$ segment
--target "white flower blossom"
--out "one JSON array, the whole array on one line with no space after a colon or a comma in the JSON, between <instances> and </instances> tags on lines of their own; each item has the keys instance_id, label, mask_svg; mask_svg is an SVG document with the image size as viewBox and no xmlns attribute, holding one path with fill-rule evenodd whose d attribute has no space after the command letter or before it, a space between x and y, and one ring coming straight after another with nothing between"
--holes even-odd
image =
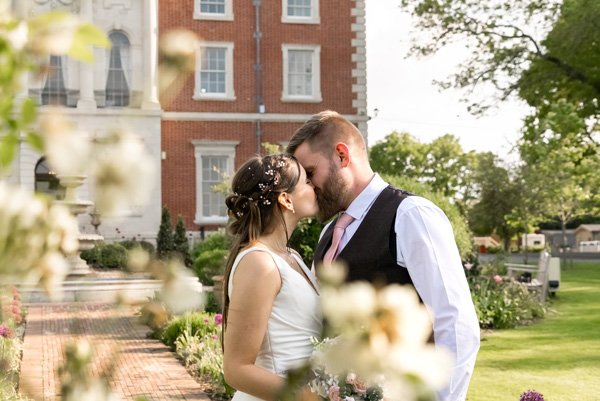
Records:
<instances>
[{"instance_id":1,"label":"white flower blossom","mask_svg":"<svg viewBox=\"0 0 600 401\"><path fill-rule=\"evenodd\" d=\"M371 317L375 309L375 290L370 284L363 282L355 282L343 287L336 289L328 287L323 289L322 306L324 313L333 327L341 327L348 324L363 323Z\"/></svg>"},{"instance_id":2,"label":"white flower blossom","mask_svg":"<svg viewBox=\"0 0 600 401\"><path fill-rule=\"evenodd\" d=\"M135 206L143 206L148 202L156 168L141 139L135 135L127 132L119 132L100 143L101 148L97 153L97 159L93 162L92 173L94 179L96 208L105 216L117 216L123 214Z\"/></svg>"},{"instance_id":3,"label":"white flower blossom","mask_svg":"<svg viewBox=\"0 0 600 401\"><path fill-rule=\"evenodd\" d=\"M71 48L75 34L80 24L80 20L75 15L67 13L56 14L50 15L46 15L41 19L35 19L30 22L30 30L29 47L35 52L45 54L62 55L66 54Z\"/></svg>"},{"instance_id":4,"label":"white flower blossom","mask_svg":"<svg viewBox=\"0 0 600 401\"><path fill-rule=\"evenodd\" d=\"M16 26L9 30L3 31L5 30L0 31L0 36L4 37L14 50L20 51L24 48L27 43L29 36L29 30L27 24L21 20Z\"/></svg>"},{"instance_id":5,"label":"white flower blossom","mask_svg":"<svg viewBox=\"0 0 600 401\"><path fill-rule=\"evenodd\" d=\"M70 123L59 112L52 112L43 116L40 120L40 130L44 139L46 156L51 167L59 176L63 175L65 176L80 175L84 174L92 156L92 147L87 133L77 129Z\"/></svg>"}]
</instances>

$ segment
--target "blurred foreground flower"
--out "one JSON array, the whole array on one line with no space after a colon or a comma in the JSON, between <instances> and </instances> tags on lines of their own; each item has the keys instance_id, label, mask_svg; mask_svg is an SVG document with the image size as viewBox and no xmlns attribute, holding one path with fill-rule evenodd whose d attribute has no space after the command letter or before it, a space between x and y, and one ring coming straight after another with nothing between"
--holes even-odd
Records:
<instances>
[{"instance_id":1,"label":"blurred foreground flower","mask_svg":"<svg viewBox=\"0 0 600 401\"><path fill-rule=\"evenodd\" d=\"M203 309L205 302L205 295L202 291L202 286L196 275L192 274L177 257L166 261L151 258L145 250L139 249L134 252L130 252L128 262L129 271L147 271L155 278L162 281L162 287L157 294L157 299L146 304L143 311L145 322L150 325L160 327L171 314L181 314L185 312Z\"/></svg>"},{"instance_id":2,"label":"blurred foreground flower","mask_svg":"<svg viewBox=\"0 0 600 401\"><path fill-rule=\"evenodd\" d=\"M145 205L150 198L152 179L156 169L152 159L139 136L127 131L118 131L104 137L91 140L86 132L78 130L59 113L49 113L40 120L40 131L48 161L58 177L84 176L89 175L95 198L96 210L103 216L123 216L133 208Z\"/></svg>"},{"instance_id":3,"label":"blurred foreground flower","mask_svg":"<svg viewBox=\"0 0 600 401\"><path fill-rule=\"evenodd\" d=\"M27 49L34 54L46 55L50 54L57 55L67 55L78 60L90 62L93 58L93 53L92 46L104 47L106 48L110 47L110 43L104 32L94 25L84 22L74 14L63 12L55 11L36 16L28 21L28 30L29 34L27 44Z\"/></svg>"},{"instance_id":4,"label":"blurred foreground flower","mask_svg":"<svg viewBox=\"0 0 600 401\"><path fill-rule=\"evenodd\" d=\"M65 116L60 113L60 109L56 109L40 118L40 131L42 135L44 145L45 153L49 163L58 176L81 175L85 173L92 155L92 147L87 133L76 128L73 123L67 120Z\"/></svg>"},{"instance_id":5,"label":"blurred foreground flower","mask_svg":"<svg viewBox=\"0 0 600 401\"><path fill-rule=\"evenodd\" d=\"M147 204L151 192L155 170L154 164L140 137L129 132L121 131L96 141L95 159L91 161L91 173L94 179L96 208L103 216L118 215L134 207Z\"/></svg>"},{"instance_id":6,"label":"blurred foreground flower","mask_svg":"<svg viewBox=\"0 0 600 401\"><path fill-rule=\"evenodd\" d=\"M196 60L196 56L198 48L198 38L194 32L182 29L177 29L165 33L161 37L159 44L160 59L161 61L159 68L159 91L162 105L168 104L180 91L189 75L195 71Z\"/></svg>"},{"instance_id":7,"label":"blurred foreground flower","mask_svg":"<svg viewBox=\"0 0 600 401\"><path fill-rule=\"evenodd\" d=\"M322 397L328 400L348 399L346 398L377 400L384 399L408 401L434 400L436 392L446 385L451 372L451 357L427 342L431 332L431 320L425 306L420 303L414 289L406 286L393 285L377 288L366 282L357 282L342 284L341 280L344 276L343 266L333 264L321 279L321 297L323 312L326 321L325 334L333 338L317 351L312 360L312 370L317 379L310 387Z\"/></svg>"},{"instance_id":8,"label":"blurred foreground flower","mask_svg":"<svg viewBox=\"0 0 600 401\"><path fill-rule=\"evenodd\" d=\"M78 342L69 344L65 347L65 360L63 365L59 369L59 375L61 383L61 401L118 401L119 397L113 393L109 385L109 381L113 374L113 370L116 366L115 361L105 364L107 370L98 374L97 370L92 367L92 349L90 344L84 340L79 340Z\"/></svg>"},{"instance_id":9,"label":"blurred foreground flower","mask_svg":"<svg viewBox=\"0 0 600 401\"><path fill-rule=\"evenodd\" d=\"M34 195L20 188L0 182L0 276L6 276L40 284L52 295L56 295L57 286L64 278L68 272L68 266L63 255L75 252L78 247L78 231L77 222L65 207L58 205L52 205L49 200Z\"/></svg>"}]
</instances>

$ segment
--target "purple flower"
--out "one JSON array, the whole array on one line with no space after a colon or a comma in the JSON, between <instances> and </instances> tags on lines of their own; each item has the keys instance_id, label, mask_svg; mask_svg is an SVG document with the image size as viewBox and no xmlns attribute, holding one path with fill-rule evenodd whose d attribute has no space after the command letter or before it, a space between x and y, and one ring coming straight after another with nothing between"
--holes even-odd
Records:
<instances>
[{"instance_id":1,"label":"purple flower","mask_svg":"<svg viewBox=\"0 0 600 401\"><path fill-rule=\"evenodd\" d=\"M519 401L545 401L542 394L537 392L533 390L529 390L521 394Z\"/></svg>"},{"instance_id":2,"label":"purple flower","mask_svg":"<svg viewBox=\"0 0 600 401\"><path fill-rule=\"evenodd\" d=\"M223 315L219 313L217 313L214 318L215 324L220 325L222 323L223 319Z\"/></svg>"},{"instance_id":3,"label":"purple flower","mask_svg":"<svg viewBox=\"0 0 600 401\"><path fill-rule=\"evenodd\" d=\"M0 337L5 337L5 338L9 337L11 333L10 328L3 324L1 325L0 326Z\"/></svg>"}]
</instances>

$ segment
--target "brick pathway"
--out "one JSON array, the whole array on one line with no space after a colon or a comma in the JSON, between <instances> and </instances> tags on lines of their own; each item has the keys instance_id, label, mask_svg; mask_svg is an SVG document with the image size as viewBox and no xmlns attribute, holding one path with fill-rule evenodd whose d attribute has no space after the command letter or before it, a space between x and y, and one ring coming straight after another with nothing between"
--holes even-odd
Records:
<instances>
[{"instance_id":1,"label":"brick pathway","mask_svg":"<svg viewBox=\"0 0 600 401\"><path fill-rule=\"evenodd\" d=\"M146 338L146 333L150 330L145 326L138 324L133 308L117 308L113 305L84 303L54 304L29 304L24 344L20 383L20 391L38 401L56 401L60 399L60 384L58 378L57 369L63 362L63 347L72 340L84 338L90 341L94 348L94 375L102 371L104 364L109 363L114 352L118 351L117 367L111 385L115 393L123 400L133 400L137 397L143 396L152 401L182 400L193 401L209 401L208 397L166 346L158 341Z\"/></svg>"}]
</instances>

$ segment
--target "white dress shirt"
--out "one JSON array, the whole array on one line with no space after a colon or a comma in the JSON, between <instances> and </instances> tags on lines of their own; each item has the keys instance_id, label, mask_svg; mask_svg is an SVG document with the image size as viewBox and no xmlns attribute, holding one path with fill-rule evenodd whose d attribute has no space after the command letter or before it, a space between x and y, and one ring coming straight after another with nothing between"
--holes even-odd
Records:
<instances>
[{"instance_id":1,"label":"white dress shirt","mask_svg":"<svg viewBox=\"0 0 600 401\"><path fill-rule=\"evenodd\" d=\"M480 331L477 317L450 222L442 210L427 199L417 196L409 196L400 203L396 214L395 227L397 247L397 262L400 268L407 268L414 286L424 303L433 315L433 328L436 347L444 347L455 356L455 364L448 387L441 391L438 395L440 401L464 401L475 363L480 341ZM376 173L368 186L355 199L345 211L355 219L347 228L340 242L340 250L344 248L358 228L377 197L389 185ZM325 232L327 225L321 234Z\"/></svg>"}]
</instances>

